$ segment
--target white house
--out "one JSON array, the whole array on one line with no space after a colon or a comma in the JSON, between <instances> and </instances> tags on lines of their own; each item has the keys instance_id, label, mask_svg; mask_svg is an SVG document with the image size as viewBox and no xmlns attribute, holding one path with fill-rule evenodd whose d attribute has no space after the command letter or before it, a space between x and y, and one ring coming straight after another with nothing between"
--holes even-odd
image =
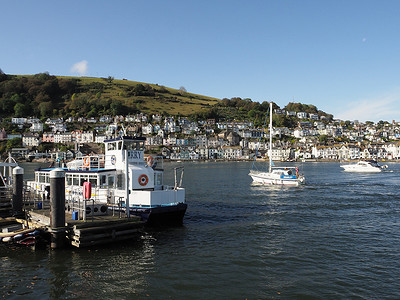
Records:
<instances>
[{"instance_id":1,"label":"white house","mask_svg":"<svg viewBox=\"0 0 400 300\"><path fill-rule=\"evenodd\" d=\"M27 118L19 118L13 117L11 121L12 123L13 124L22 125L26 123L27 122Z\"/></svg>"},{"instance_id":2,"label":"white house","mask_svg":"<svg viewBox=\"0 0 400 300\"><path fill-rule=\"evenodd\" d=\"M308 115L306 112L297 112L297 117L300 119L306 119Z\"/></svg>"},{"instance_id":3,"label":"white house","mask_svg":"<svg viewBox=\"0 0 400 300\"><path fill-rule=\"evenodd\" d=\"M33 132L42 132L43 130L43 124L39 122L35 122L31 124L30 131Z\"/></svg>"},{"instance_id":4,"label":"white house","mask_svg":"<svg viewBox=\"0 0 400 300\"><path fill-rule=\"evenodd\" d=\"M149 123L143 126L142 127L142 134L145 135L151 135L153 132L153 125Z\"/></svg>"},{"instance_id":5,"label":"white house","mask_svg":"<svg viewBox=\"0 0 400 300\"><path fill-rule=\"evenodd\" d=\"M207 147L208 143L208 140L206 135L198 135L196 138L196 146L199 147Z\"/></svg>"},{"instance_id":6,"label":"white house","mask_svg":"<svg viewBox=\"0 0 400 300\"><path fill-rule=\"evenodd\" d=\"M230 146L226 147L223 147L224 153L224 159L232 160L233 159L240 159L242 156L242 150L240 146Z\"/></svg>"},{"instance_id":7,"label":"white house","mask_svg":"<svg viewBox=\"0 0 400 300\"><path fill-rule=\"evenodd\" d=\"M35 134L27 134L22 137L22 145L25 147L35 147L39 146L40 142L41 142L40 139L39 135Z\"/></svg>"},{"instance_id":8,"label":"white house","mask_svg":"<svg viewBox=\"0 0 400 300\"><path fill-rule=\"evenodd\" d=\"M55 134L54 135L54 143L62 143L60 144L71 143L72 141L72 134L70 133L57 133Z\"/></svg>"}]
</instances>

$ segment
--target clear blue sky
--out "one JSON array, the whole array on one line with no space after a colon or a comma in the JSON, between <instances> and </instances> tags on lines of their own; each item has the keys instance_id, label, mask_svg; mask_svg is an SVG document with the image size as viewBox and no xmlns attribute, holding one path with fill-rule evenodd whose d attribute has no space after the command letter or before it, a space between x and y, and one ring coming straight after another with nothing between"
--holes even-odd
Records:
<instances>
[{"instance_id":1,"label":"clear blue sky","mask_svg":"<svg viewBox=\"0 0 400 300\"><path fill-rule=\"evenodd\" d=\"M237 1L233 0L131 1L73 1L26 0L10 1L2 0L0 8L0 67L6 74L34 74L46 71L53 75L59 75L125 78L131 80L158 84L175 88L185 87L186 91L221 98L241 97L259 101L273 101L282 107L293 101L315 105L319 109L345 120L400 121L400 0L285 0Z\"/></svg>"}]
</instances>

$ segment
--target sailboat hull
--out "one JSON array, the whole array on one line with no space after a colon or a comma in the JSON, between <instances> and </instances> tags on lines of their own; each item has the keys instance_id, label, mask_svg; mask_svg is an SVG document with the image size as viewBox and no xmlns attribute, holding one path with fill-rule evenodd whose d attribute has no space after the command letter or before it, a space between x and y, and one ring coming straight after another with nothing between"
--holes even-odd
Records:
<instances>
[{"instance_id":1,"label":"sailboat hull","mask_svg":"<svg viewBox=\"0 0 400 300\"><path fill-rule=\"evenodd\" d=\"M254 173L256 172L252 172L248 175L250 175L254 183L256 183L266 185L276 185L295 186L299 186L300 184L304 184L304 177L300 176L290 175L280 175L272 173L266 172L262 172Z\"/></svg>"}]
</instances>

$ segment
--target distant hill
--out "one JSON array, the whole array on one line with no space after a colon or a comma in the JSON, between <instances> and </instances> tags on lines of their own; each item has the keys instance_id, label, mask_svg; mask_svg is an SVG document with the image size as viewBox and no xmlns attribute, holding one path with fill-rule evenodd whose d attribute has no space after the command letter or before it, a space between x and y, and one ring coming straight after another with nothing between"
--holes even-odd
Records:
<instances>
[{"instance_id":1,"label":"distant hill","mask_svg":"<svg viewBox=\"0 0 400 300\"><path fill-rule=\"evenodd\" d=\"M45 73L41 73L33 75L8 75L0 71L0 117L7 117L37 117L41 118L56 117L98 117L102 115L126 115L142 112L148 114L174 115L187 116L193 119L240 120L252 121L257 126L262 126L269 106L267 100L261 103L247 99L237 97L229 99L219 99L191 93L186 91L184 87L175 89L160 85L126 80L118 80L111 77L105 78L56 76ZM326 116L331 120L332 116L318 110L315 106L296 103L290 103L284 108L288 110L308 112ZM296 126L296 119L282 115L274 117L274 125L292 127ZM274 108L279 108L275 103Z\"/></svg>"},{"instance_id":2,"label":"distant hill","mask_svg":"<svg viewBox=\"0 0 400 300\"><path fill-rule=\"evenodd\" d=\"M67 116L98 116L102 114L125 114L140 112L152 114L157 113L167 115L181 115L186 116L203 112L218 103L218 99L187 92L184 88L175 89L156 84L151 84L140 82L107 78L73 77L55 76L44 73L33 75L7 75L3 73L0 77L0 116L28 116L47 117L60 115Z\"/></svg>"}]
</instances>

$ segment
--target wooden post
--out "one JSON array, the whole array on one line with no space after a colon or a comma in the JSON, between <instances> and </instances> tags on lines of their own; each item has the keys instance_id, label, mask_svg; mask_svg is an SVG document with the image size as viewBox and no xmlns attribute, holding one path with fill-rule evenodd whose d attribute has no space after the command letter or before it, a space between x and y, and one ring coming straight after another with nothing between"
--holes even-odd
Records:
<instances>
[{"instance_id":1,"label":"wooden post","mask_svg":"<svg viewBox=\"0 0 400 300\"><path fill-rule=\"evenodd\" d=\"M23 181L24 169L18 166L13 169L12 174L13 172L13 184L12 201L12 205L13 215L16 216L21 216L23 213Z\"/></svg>"},{"instance_id":2,"label":"wooden post","mask_svg":"<svg viewBox=\"0 0 400 300\"><path fill-rule=\"evenodd\" d=\"M65 214L65 173L63 169L59 168L50 171L50 221L51 243L51 249L64 248L66 241Z\"/></svg>"}]
</instances>

